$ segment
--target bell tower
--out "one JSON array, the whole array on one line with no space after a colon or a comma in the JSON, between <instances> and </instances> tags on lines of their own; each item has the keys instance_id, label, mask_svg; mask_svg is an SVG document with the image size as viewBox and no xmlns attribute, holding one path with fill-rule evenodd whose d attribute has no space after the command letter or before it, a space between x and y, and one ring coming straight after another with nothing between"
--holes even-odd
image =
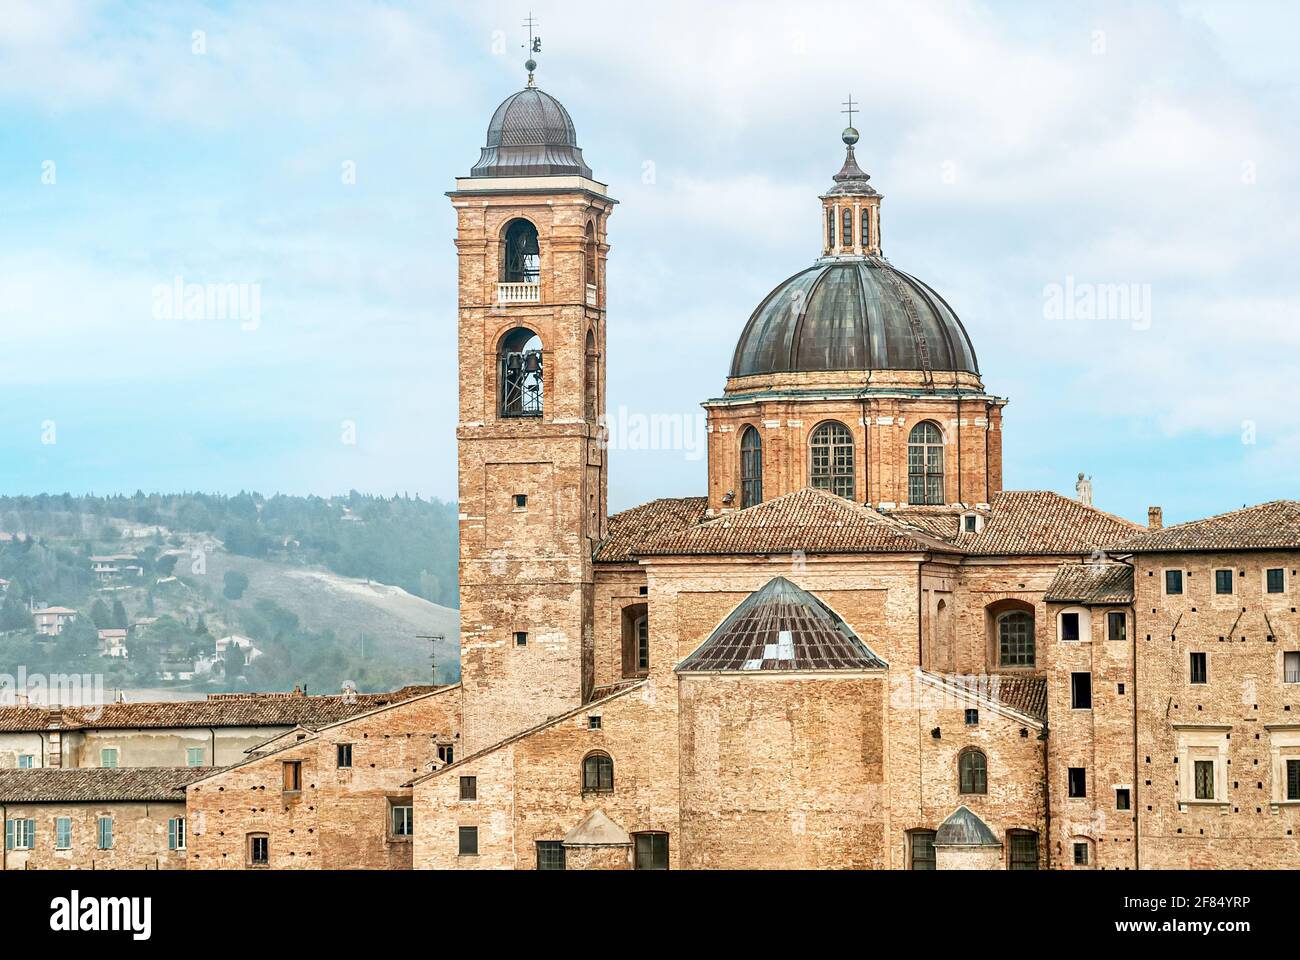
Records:
<instances>
[{"instance_id":1,"label":"bell tower","mask_svg":"<svg viewBox=\"0 0 1300 960\"><path fill-rule=\"evenodd\" d=\"M463 756L580 704L589 696L593 680L593 547L606 533L607 471L600 426L605 399L606 223L615 203L582 158L572 120L560 102L535 86L531 58L527 87L506 99L493 114L479 161L449 194L457 217L459 409L458 442Z\"/></svg>"}]
</instances>

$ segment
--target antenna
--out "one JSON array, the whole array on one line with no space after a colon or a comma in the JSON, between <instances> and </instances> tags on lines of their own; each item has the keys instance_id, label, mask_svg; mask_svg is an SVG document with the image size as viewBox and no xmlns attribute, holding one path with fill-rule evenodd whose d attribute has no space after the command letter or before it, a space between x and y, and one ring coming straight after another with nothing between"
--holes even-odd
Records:
<instances>
[{"instance_id":1,"label":"antenna","mask_svg":"<svg viewBox=\"0 0 1300 960\"><path fill-rule=\"evenodd\" d=\"M430 659L431 671L436 685L437 680L436 671L437 642L445 641L445 634L440 633L431 635L416 635L417 639L431 640Z\"/></svg>"},{"instance_id":2,"label":"antenna","mask_svg":"<svg viewBox=\"0 0 1300 960\"><path fill-rule=\"evenodd\" d=\"M528 79L527 86L531 88L535 87L534 73L537 67L537 63L533 56L541 52L541 39L536 33L535 28L540 25L535 19L530 10L527 20L521 25L527 28L529 39L526 48L529 52L529 58L524 65L528 71Z\"/></svg>"}]
</instances>

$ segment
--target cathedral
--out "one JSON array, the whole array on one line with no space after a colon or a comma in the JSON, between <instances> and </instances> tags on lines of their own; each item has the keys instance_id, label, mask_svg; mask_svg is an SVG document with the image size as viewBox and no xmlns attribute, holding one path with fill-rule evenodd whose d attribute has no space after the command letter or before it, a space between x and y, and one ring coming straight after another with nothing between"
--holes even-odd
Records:
<instances>
[{"instance_id":1,"label":"cathedral","mask_svg":"<svg viewBox=\"0 0 1300 960\"><path fill-rule=\"evenodd\" d=\"M843 130L840 165L820 194L820 246L741 323L721 394L706 400L709 481L699 497L659 499L610 516L605 443L608 224L617 204L583 157L570 113L532 80L495 109L479 159L449 194L457 220L461 669L454 737L407 787L412 794L414 868L637 868L1116 869L1300 865L1300 648L1294 580L1300 561L1300 504L1284 500L1166 529L1155 506L1142 526L1094 508L1083 476L1075 495L1003 489L1003 399L984 385L971 333L939 291L883 257L883 198L855 158L856 129Z\"/></svg>"}]
</instances>

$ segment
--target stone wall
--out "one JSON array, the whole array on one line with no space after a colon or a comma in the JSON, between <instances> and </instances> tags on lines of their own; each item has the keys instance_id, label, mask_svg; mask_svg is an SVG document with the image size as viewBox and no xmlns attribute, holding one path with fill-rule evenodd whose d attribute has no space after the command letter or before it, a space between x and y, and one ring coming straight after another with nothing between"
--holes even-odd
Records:
<instances>
[{"instance_id":1,"label":"stone wall","mask_svg":"<svg viewBox=\"0 0 1300 960\"><path fill-rule=\"evenodd\" d=\"M169 851L169 819L187 817L184 802L114 802L110 803L11 803L3 805L5 819L34 819L35 838L32 850L3 850L3 869L180 869L185 867L185 851ZM56 818L71 818L71 848L56 851ZM107 816L113 820L111 849L98 849L99 831L98 820Z\"/></svg>"}]
</instances>

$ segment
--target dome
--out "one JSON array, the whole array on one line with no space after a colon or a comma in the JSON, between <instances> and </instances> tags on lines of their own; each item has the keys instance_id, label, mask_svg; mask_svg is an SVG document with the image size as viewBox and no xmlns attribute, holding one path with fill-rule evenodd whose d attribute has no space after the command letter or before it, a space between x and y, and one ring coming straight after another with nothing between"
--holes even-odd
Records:
<instances>
[{"instance_id":1,"label":"dome","mask_svg":"<svg viewBox=\"0 0 1300 960\"><path fill-rule=\"evenodd\" d=\"M787 372L826 371L924 370L921 346L923 337L932 371L963 371L979 375L974 348L958 317L933 289L875 256L822 261L784 281L764 299L750 317L735 348L730 377Z\"/></svg>"},{"instance_id":2,"label":"dome","mask_svg":"<svg viewBox=\"0 0 1300 960\"><path fill-rule=\"evenodd\" d=\"M558 100L538 88L529 87L510 96L497 108L491 119L481 157L471 170L471 177L536 176L575 175L591 178L592 172L583 160L581 150L577 147L576 131L570 115Z\"/></svg>"}]
</instances>

